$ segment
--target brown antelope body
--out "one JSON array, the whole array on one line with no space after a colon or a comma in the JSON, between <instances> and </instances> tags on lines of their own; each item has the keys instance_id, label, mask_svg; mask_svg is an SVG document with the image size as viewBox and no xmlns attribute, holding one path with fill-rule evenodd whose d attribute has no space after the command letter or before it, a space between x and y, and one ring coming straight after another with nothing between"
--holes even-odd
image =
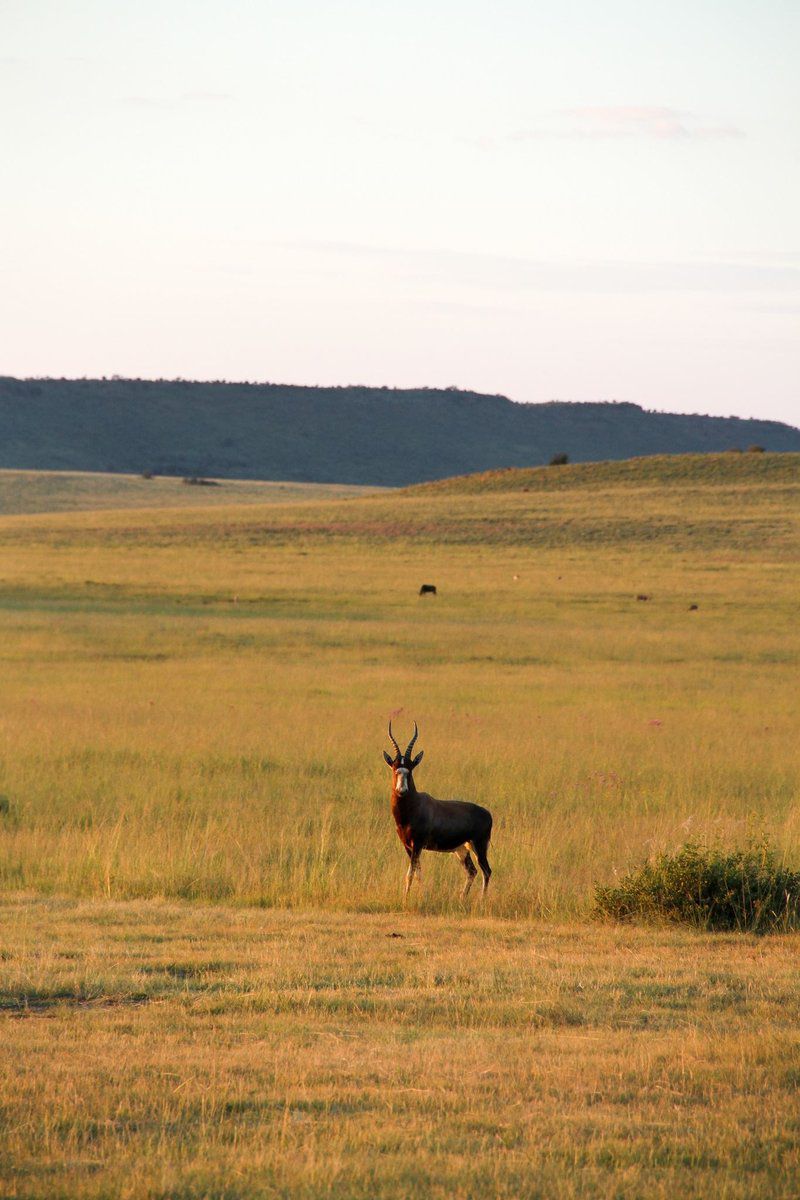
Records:
<instances>
[{"instance_id":1,"label":"brown antelope body","mask_svg":"<svg viewBox=\"0 0 800 1200\"><path fill-rule=\"evenodd\" d=\"M428 794L417 790L412 774L424 755L422 751L412 760L411 753L418 736L416 721L413 736L404 754L393 736L390 721L389 736L395 751L393 758L384 750L384 758L392 770L392 788L391 807L398 834L410 859L405 885L405 897L419 869L419 859L424 850L456 854L468 874L462 894L465 898L477 873L470 851L474 852L483 877L483 895L487 889L491 872L487 857L487 852L492 830L492 816L488 810L474 803L456 800L439 800Z\"/></svg>"}]
</instances>

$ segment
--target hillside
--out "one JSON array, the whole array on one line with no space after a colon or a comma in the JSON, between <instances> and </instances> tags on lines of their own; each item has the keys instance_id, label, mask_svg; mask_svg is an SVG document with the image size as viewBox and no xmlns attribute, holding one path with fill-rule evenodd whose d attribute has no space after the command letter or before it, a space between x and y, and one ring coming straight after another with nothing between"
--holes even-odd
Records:
<instances>
[{"instance_id":1,"label":"hillside","mask_svg":"<svg viewBox=\"0 0 800 1200\"><path fill-rule=\"evenodd\" d=\"M476 494L494 492L546 492L585 488L722 487L744 485L766 486L778 484L800 486L800 453L731 453L718 454L664 455L634 458L628 460L575 463L554 466L497 469L415 485L408 490L415 494Z\"/></svg>"},{"instance_id":2,"label":"hillside","mask_svg":"<svg viewBox=\"0 0 800 1200\"><path fill-rule=\"evenodd\" d=\"M506 398L453 390L398 390L362 387L334 388L138 380L21 380L0 377L0 468L203 475L234 479L258 479L397 486L507 466L527 467L548 462L555 453L566 452L574 462L648 455L722 451L757 443L772 451L800 451L800 430L777 422L647 412L634 404L578 403L516 404Z\"/></svg>"},{"instance_id":3,"label":"hillside","mask_svg":"<svg viewBox=\"0 0 800 1200\"><path fill-rule=\"evenodd\" d=\"M431 557L425 572L441 584L444 550L495 547L522 554L514 569L521 565L529 551L584 551L724 555L770 552L793 562L800 560L800 455L727 454L679 456L491 473L402 489L355 492L342 487L230 483L218 488L188 488L171 479L160 505L138 505L133 491L107 490L105 505L99 491L91 504L68 475L60 492L54 479L52 495L61 499L60 512L41 490L40 475L17 473L16 506L0 517L0 557L4 547L11 553L0 594L7 594L24 562L23 547L42 550L51 568L59 546L81 547L73 564L80 593L88 582L92 595L104 579L88 566L102 547L125 545L133 552L146 548L147 571L157 580L175 571L172 555L191 543L192 571L198 571L205 600L230 595L229 567L213 566L217 555L288 552L298 559L330 552L343 554L402 547L417 571L427 554ZM420 581L414 573L402 589L415 600ZM234 590L242 597L249 585L242 578ZM331 577L325 573L321 591L327 596ZM292 588L293 568L288 569L287 586ZM168 557L160 564L155 548Z\"/></svg>"}]
</instances>

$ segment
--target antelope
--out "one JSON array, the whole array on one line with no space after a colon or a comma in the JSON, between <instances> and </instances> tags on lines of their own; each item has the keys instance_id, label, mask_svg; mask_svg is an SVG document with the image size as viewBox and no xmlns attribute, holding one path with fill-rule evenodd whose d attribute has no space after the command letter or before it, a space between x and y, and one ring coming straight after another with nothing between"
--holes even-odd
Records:
<instances>
[{"instance_id":1,"label":"antelope","mask_svg":"<svg viewBox=\"0 0 800 1200\"><path fill-rule=\"evenodd\" d=\"M482 895L486 893L491 873L487 853L492 827L492 815L488 810L476 804L458 800L439 800L426 793L417 791L412 774L422 759L424 751L420 751L413 760L411 754L418 736L418 727L414 721L414 734L404 754L393 737L391 720L387 732L395 750L394 758L384 751L385 760L392 770L392 786L391 807L398 834L410 860L405 882L404 899L408 896L414 877L419 872L419 860L423 850L456 854L468 875L461 896L465 899L478 872L469 851L474 852L483 876Z\"/></svg>"}]
</instances>

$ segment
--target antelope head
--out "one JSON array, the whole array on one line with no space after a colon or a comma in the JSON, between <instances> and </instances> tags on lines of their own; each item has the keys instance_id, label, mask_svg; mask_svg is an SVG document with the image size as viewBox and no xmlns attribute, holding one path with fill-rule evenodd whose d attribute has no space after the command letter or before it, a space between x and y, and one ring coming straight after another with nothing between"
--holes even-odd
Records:
<instances>
[{"instance_id":1,"label":"antelope head","mask_svg":"<svg viewBox=\"0 0 800 1200\"><path fill-rule=\"evenodd\" d=\"M411 775L423 757L424 751L420 751L412 760L411 753L418 736L418 730L416 722L414 722L414 733L405 753L402 752L392 733L392 725L390 720L388 730L388 735L393 745L395 752L394 758L384 750L384 759L393 770L393 790L396 795L401 796L407 794L413 785Z\"/></svg>"}]
</instances>

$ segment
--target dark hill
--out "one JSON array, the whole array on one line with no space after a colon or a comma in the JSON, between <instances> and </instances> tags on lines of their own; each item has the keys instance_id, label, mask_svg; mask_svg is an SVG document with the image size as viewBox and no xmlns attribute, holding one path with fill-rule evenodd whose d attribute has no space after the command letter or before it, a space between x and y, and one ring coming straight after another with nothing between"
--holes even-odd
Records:
<instances>
[{"instance_id":1,"label":"dark hill","mask_svg":"<svg viewBox=\"0 0 800 1200\"><path fill-rule=\"evenodd\" d=\"M504 397L453 390L398 390L360 387L322 388L279 385L128 380L20 380L0 377L0 468L102 471L390 485L401 485L501 467L546 464L555 453L565 452L573 462L647 455L718 451L758 444L771 451L800 450L800 430L777 422L647 412L629 403L578 403L516 404Z\"/></svg>"}]
</instances>

